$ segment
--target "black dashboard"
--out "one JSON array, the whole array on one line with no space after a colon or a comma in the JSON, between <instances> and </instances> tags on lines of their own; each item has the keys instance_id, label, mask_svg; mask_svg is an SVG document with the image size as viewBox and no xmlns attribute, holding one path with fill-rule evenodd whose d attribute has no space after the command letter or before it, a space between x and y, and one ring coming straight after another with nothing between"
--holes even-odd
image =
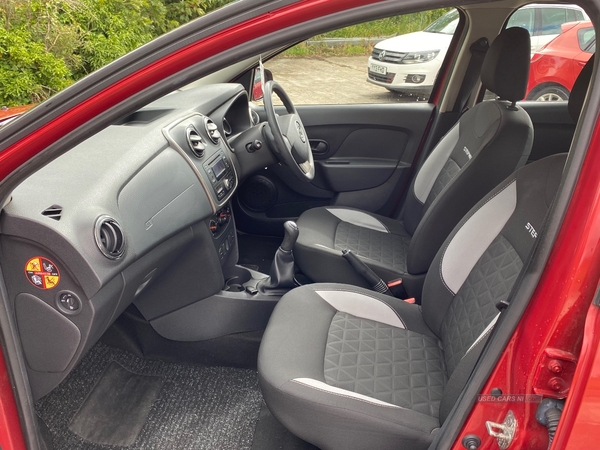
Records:
<instances>
[{"instance_id":1,"label":"black dashboard","mask_svg":"<svg viewBox=\"0 0 600 450\"><path fill-rule=\"evenodd\" d=\"M240 84L219 84L174 92L132 114L93 136L44 167L16 188L9 203L4 208L0 222L2 262L9 296L14 303L16 322L22 342L34 397L39 398L59 384L89 347L93 345L116 318L133 302L148 320L162 316L218 292L224 286L223 267L235 265L238 256L235 231L228 203L242 178L257 168L276 161L267 149L257 156L245 151L245 145L261 135L261 124L254 123L250 113L247 94Z\"/></svg>"}]
</instances>

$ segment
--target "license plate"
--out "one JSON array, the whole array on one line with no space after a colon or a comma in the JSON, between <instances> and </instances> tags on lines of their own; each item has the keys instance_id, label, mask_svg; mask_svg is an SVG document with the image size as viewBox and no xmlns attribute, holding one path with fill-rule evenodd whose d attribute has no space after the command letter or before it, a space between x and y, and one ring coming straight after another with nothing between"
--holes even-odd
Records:
<instances>
[{"instance_id":1,"label":"license plate","mask_svg":"<svg viewBox=\"0 0 600 450\"><path fill-rule=\"evenodd\" d=\"M376 64L373 64L371 63L369 68L371 72L377 73L382 75L386 75L387 73L387 69L385 66L381 66Z\"/></svg>"}]
</instances>

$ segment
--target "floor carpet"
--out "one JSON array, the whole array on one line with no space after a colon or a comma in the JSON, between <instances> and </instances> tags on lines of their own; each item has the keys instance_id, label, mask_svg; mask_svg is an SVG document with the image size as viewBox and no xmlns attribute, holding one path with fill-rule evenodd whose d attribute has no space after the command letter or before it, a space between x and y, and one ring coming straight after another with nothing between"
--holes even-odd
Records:
<instances>
[{"instance_id":1,"label":"floor carpet","mask_svg":"<svg viewBox=\"0 0 600 450\"><path fill-rule=\"evenodd\" d=\"M48 427L52 435L54 449L67 450L77 449L88 450L113 449L195 449L250 449L261 410L262 399L256 372L252 370L221 367L202 367L183 365L139 358L130 353L100 343L93 347L63 383L36 404L38 414ZM107 394L116 383L126 395L120 396ZM135 411L132 417L124 418L124 411ZM130 404L135 401L140 401L139 410ZM118 422L128 420L128 426L124 427Z\"/></svg>"}]
</instances>

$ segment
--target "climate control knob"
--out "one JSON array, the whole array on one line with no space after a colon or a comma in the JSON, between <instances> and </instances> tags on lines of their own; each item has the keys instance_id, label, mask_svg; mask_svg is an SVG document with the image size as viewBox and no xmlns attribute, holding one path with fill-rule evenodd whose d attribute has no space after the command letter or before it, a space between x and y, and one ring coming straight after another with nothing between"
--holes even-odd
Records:
<instances>
[{"instance_id":1,"label":"climate control knob","mask_svg":"<svg viewBox=\"0 0 600 450\"><path fill-rule=\"evenodd\" d=\"M223 182L225 189L229 191L230 190L232 186L232 182L230 178L225 178Z\"/></svg>"}]
</instances>

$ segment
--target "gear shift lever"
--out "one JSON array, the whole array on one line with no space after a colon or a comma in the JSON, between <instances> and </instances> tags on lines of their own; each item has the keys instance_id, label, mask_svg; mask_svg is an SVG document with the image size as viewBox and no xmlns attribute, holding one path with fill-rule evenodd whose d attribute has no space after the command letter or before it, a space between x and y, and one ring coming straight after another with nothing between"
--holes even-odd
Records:
<instances>
[{"instance_id":1,"label":"gear shift lever","mask_svg":"<svg viewBox=\"0 0 600 450\"><path fill-rule=\"evenodd\" d=\"M292 250L299 234L299 230L295 222L291 221L285 221L284 226L285 238L276 252L270 271L270 276L262 281L258 286L259 290L263 292L277 290L286 290L295 287L294 274L294 259Z\"/></svg>"},{"instance_id":2,"label":"gear shift lever","mask_svg":"<svg viewBox=\"0 0 600 450\"><path fill-rule=\"evenodd\" d=\"M286 221L284 224L284 230L285 236L283 241L280 246L280 249L284 251L284 252L288 252L292 251L294 245L297 240L299 234L299 230L297 224L293 221Z\"/></svg>"}]
</instances>

